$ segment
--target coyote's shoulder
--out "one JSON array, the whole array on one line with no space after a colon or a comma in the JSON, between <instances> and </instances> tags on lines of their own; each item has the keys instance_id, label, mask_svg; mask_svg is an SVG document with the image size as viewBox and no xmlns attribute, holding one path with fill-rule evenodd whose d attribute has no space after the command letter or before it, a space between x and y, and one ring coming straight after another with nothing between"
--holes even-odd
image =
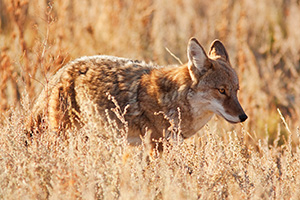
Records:
<instances>
[{"instance_id":1,"label":"coyote's shoulder","mask_svg":"<svg viewBox=\"0 0 300 200\"><path fill-rule=\"evenodd\" d=\"M110 56L97 56L83 57L70 62L58 71L51 79L37 100L33 109L33 116L29 123L31 127L35 126L39 127L44 116L48 117L50 129L60 131L73 126L81 127L84 123L84 112L89 111L93 118L104 124L107 118L115 120L119 126L123 124L112 110L117 104L122 111L126 111L124 117L128 124L128 140L135 143L148 131L153 139L157 139L168 136L171 131L171 121L175 124L180 124L182 138L189 137L197 132L215 113L234 123L243 121L247 118L235 95L239 89L237 76L230 64L228 55L222 43L218 40L213 43L207 56L200 44L193 37L188 44L188 63L181 66L169 66L165 67L129 59ZM108 98L113 96L115 102Z\"/></svg>"}]
</instances>

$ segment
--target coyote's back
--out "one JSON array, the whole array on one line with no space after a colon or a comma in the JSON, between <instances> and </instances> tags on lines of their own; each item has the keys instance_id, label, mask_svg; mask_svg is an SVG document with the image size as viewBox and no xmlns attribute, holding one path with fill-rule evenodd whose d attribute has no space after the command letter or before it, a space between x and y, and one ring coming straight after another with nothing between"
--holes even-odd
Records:
<instances>
[{"instance_id":1,"label":"coyote's back","mask_svg":"<svg viewBox=\"0 0 300 200\"><path fill-rule=\"evenodd\" d=\"M236 94L239 88L237 75L230 64L227 52L222 43L217 40L212 43L208 56L196 39L192 38L188 45L188 63L181 66L172 66L162 67L128 59L109 56L95 56L79 58L67 64L55 74L39 96L33 108L32 116L28 124L28 129L32 134L33 130L40 130L43 119L48 118L50 130L62 133L65 129L74 127L81 128L86 122L87 118L98 120L100 126L104 126L108 118L115 120L121 129L124 123L113 111L117 104L122 111L126 110L124 117L128 124L128 141L132 143L140 143L140 136L144 136L147 131L151 134L152 140L170 136L172 123L181 125L181 137L186 138L194 134L204 126L211 118L214 113L223 117L228 121L233 123L245 121L247 117L239 103ZM116 101L112 101L109 97L113 97Z\"/></svg>"},{"instance_id":2,"label":"coyote's back","mask_svg":"<svg viewBox=\"0 0 300 200\"><path fill-rule=\"evenodd\" d=\"M39 125L45 116L49 118L50 129L56 131L60 131L66 128L70 128L74 124L78 126L83 123L81 114L86 106L93 105L89 108L96 106L96 112L101 115L105 113L105 110L110 110L116 106L114 102L109 100L109 96L116 98L118 105L124 109L127 105L128 116L138 115L138 90L142 75L150 72L156 66L147 64L143 62L110 56L92 56L90 57L83 57L75 60L69 63L62 68L55 74L39 96L33 108L33 117L31 121L31 126Z\"/></svg>"}]
</instances>

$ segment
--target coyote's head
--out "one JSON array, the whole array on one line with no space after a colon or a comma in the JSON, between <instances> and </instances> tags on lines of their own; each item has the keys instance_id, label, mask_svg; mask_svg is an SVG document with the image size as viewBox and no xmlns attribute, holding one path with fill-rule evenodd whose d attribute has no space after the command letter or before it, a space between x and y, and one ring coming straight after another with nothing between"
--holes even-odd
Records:
<instances>
[{"instance_id":1,"label":"coyote's head","mask_svg":"<svg viewBox=\"0 0 300 200\"><path fill-rule=\"evenodd\" d=\"M237 92L239 89L239 83L237 74L231 66L228 54L223 44L219 40L215 40L211 46L208 55L205 52L202 47L195 38L191 38L189 42L187 51L189 72L193 83L193 92L190 96L190 100L192 103L192 107L199 107L198 110L208 110L221 116L229 122L234 123L243 122L248 118L240 104L237 97Z\"/></svg>"}]
</instances>

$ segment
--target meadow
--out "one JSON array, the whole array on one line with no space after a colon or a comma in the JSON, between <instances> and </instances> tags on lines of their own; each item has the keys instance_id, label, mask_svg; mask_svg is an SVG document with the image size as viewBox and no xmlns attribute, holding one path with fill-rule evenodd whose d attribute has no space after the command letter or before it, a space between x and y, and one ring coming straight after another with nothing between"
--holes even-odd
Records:
<instances>
[{"instance_id":1,"label":"meadow","mask_svg":"<svg viewBox=\"0 0 300 200\"><path fill-rule=\"evenodd\" d=\"M76 0L54 1L28 0L0 0L0 199L299 199L300 193L300 42L300 3L296 0L266 0L262 1L242 0L213 0L209 1L195 0L113 0L96 0L80 1ZM30 114L34 101L54 73L67 62L81 56L101 54L132 58L156 63L160 65L179 64L177 58L183 62L187 62L186 53L187 43L190 37L196 37L206 50L216 37L224 43L228 51L232 65L238 73L240 81L239 99L249 118L245 123L233 125L216 116L195 136L183 142L164 141L164 151L157 155L149 157L150 147L146 138L142 145L135 147L129 146L126 141L126 129L117 131L113 121L107 128L112 136L107 138L99 137L99 128L93 121L86 124L83 129L66 131L67 139L61 138L51 131L41 135L34 135L31 146L25 146L24 123Z\"/></svg>"}]
</instances>

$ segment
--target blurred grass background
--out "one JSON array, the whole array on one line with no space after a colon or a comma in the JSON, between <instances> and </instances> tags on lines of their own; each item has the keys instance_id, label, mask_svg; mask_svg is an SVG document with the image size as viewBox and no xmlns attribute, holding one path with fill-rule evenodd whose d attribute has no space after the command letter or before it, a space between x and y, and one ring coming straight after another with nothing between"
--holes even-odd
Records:
<instances>
[{"instance_id":1,"label":"blurred grass background","mask_svg":"<svg viewBox=\"0 0 300 200\"><path fill-rule=\"evenodd\" d=\"M146 0L142 1L134 0L89 0L85 1L73 0L58 1L42 0L0 0L0 112L4 113L11 107L30 107L41 90L43 86L54 72L70 60L86 55L104 54L156 62L161 65L174 64L179 64L164 48L167 48L185 63L186 59L186 46L190 37L196 37L206 50L211 42L217 38L223 41L229 53L232 65L239 74L240 82L240 88L239 99L249 117L243 128L254 136L261 138L269 135L271 144L279 131L282 136L286 135L286 129L277 127L282 123L277 108L281 111L291 130L295 130L299 126L300 106L300 28L300 8L299 1L293 0L266 0L262 1L242 0L213 0L209 1L195 0ZM230 130L242 127L230 125L222 120L217 119L219 128ZM25 98L29 104L20 106ZM0 114L3 124L4 114Z\"/></svg>"}]
</instances>

